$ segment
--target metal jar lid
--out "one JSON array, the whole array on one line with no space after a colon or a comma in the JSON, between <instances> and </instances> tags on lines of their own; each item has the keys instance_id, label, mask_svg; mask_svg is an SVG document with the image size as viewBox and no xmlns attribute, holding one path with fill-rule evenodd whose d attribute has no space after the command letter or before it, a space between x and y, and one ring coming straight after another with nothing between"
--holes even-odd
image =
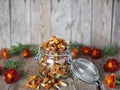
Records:
<instances>
[{"instance_id":1,"label":"metal jar lid","mask_svg":"<svg viewBox=\"0 0 120 90\"><path fill-rule=\"evenodd\" d=\"M99 72L97 68L93 63L88 60L81 58L74 60L69 60L70 65L70 69L72 74L75 78L83 81L91 84L96 84L97 85L97 89L100 90L101 90L100 85L101 85L101 81L98 79L100 79Z\"/></svg>"},{"instance_id":2,"label":"metal jar lid","mask_svg":"<svg viewBox=\"0 0 120 90\"><path fill-rule=\"evenodd\" d=\"M99 78L99 74L98 70L95 65L91 62L85 59L81 58L77 59L79 60L74 60L72 61L70 66L71 72L75 78L79 79L88 83L94 83L99 80L100 76Z\"/></svg>"}]
</instances>

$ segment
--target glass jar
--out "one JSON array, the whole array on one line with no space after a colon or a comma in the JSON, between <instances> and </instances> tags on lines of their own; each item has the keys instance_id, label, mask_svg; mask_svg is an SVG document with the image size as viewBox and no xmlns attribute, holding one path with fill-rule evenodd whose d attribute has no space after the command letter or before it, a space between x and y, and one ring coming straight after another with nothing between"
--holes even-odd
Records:
<instances>
[{"instance_id":1,"label":"glass jar","mask_svg":"<svg viewBox=\"0 0 120 90\"><path fill-rule=\"evenodd\" d=\"M38 62L39 66L39 73L43 78L44 76L44 80L46 80L48 78L52 81L51 79L53 79L59 82L61 79L62 78L67 78L70 74L71 73L75 78L91 84L96 84L98 89L99 90L101 90L100 85L101 85L101 81L98 79L100 79L99 72L97 68L93 63L88 60L81 58L75 59L77 60L72 60L72 53L67 49L62 52L58 53L59 52L52 52L48 50L47 52L45 51L43 50L45 49L40 48L36 58L37 59L39 63Z\"/></svg>"},{"instance_id":2,"label":"glass jar","mask_svg":"<svg viewBox=\"0 0 120 90\"><path fill-rule=\"evenodd\" d=\"M70 74L70 70L68 60L71 59L72 56L70 51L69 50L65 50L65 51L58 53L60 52L55 52L47 51L47 52L45 51L41 48L40 48L36 58L38 61L39 68L38 70L40 75L43 77L51 76L53 78L60 78L58 77L67 78Z\"/></svg>"}]
</instances>

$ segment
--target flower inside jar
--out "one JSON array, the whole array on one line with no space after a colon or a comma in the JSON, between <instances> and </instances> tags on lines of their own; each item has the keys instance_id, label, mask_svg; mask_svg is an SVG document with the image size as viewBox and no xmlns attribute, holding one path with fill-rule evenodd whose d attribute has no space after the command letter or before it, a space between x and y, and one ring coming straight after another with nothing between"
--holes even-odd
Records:
<instances>
[{"instance_id":1,"label":"flower inside jar","mask_svg":"<svg viewBox=\"0 0 120 90\"><path fill-rule=\"evenodd\" d=\"M39 67L40 65L39 69L39 73L42 74L43 77L47 72L51 71L50 72L52 73L56 76L63 76L69 74L69 66L68 68L69 64L67 63L67 59L68 61L70 54L69 56L70 52L67 47L68 47L68 46L64 39L58 38L54 36L53 35L52 39L48 40L48 41L43 43L41 48L40 53L41 55L40 56Z\"/></svg>"}]
</instances>

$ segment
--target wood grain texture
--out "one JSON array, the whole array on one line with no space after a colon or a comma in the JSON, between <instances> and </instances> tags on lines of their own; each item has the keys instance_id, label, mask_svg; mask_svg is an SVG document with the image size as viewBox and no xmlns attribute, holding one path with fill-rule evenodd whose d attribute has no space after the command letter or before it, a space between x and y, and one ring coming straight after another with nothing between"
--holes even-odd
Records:
<instances>
[{"instance_id":1,"label":"wood grain texture","mask_svg":"<svg viewBox=\"0 0 120 90\"><path fill-rule=\"evenodd\" d=\"M114 7L112 8L114 8L113 12L114 10L113 15L113 24L112 22L113 26L112 31L113 29L112 34L112 41L113 45L117 46L115 47L120 47L120 0L118 3L118 0L114 0Z\"/></svg>"},{"instance_id":2,"label":"wood grain texture","mask_svg":"<svg viewBox=\"0 0 120 90\"><path fill-rule=\"evenodd\" d=\"M70 40L71 32L72 25L71 24L71 16L72 4L72 0L52 0L52 9L51 13L52 11L51 19L51 23L52 35L56 35L58 37L65 38L63 39Z\"/></svg>"},{"instance_id":3,"label":"wood grain texture","mask_svg":"<svg viewBox=\"0 0 120 90\"><path fill-rule=\"evenodd\" d=\"M87 45L90 45L91 37L91 22L92 8L92 0L73 0L72 7L72 41L75 42L83 43Z\"/></svg>"},{"instance_id":4,"label":"wood grain texture","mask_svg":"<svg viewBox=\"0 0 120 90\"><path fill-rule=\"evenodd\" d=\"M0 48L3 48L11 46L10 45L10 18L9 15L10 17L9 8L9 0L0 0Z\"/></svg>"},{"instance_id":5,"label":"wood grain texture","mask_svg":"<svg viewBox=\"0 0 120 90\"><path fill-rule=\"evenodd\" d=\"M31 14L30 12L31 16L31 43L34 44L40 44L44 41L48 40L51 36L51 21L50 23L51 17L51 1L49 0L31 0Z\"/></svg>"},{"instance_id":6,"label":"wood grain texture","mask_svg":"<svg viewBox=\"0 0 120 90\"><path fill-rule=\"evenodd\" d=\"M30 42L30 0L11 0L11 41L12 45L17 43L15 42L19 42L25 44L29 44Z\"/></svg>"},{"instance_id":7,"label":"wood grain texture","mask_svg":"<svg viewBox=\"0 0 120 90\"><path fill-rule=\"evenodd\" d=\"M112 11L112 5L113 1L111 0L93 0L93 7L92 22L92 46L100 47L102 48L109 45L110 43L111 31Z\"/></svg>"}]
</instances>

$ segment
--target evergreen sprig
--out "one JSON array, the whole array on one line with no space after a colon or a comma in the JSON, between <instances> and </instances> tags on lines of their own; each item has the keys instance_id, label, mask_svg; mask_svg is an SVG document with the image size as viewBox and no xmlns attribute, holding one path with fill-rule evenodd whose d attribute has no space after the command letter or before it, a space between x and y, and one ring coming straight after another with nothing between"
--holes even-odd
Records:
<instances>
[{"instance_id":1,"label":"evergreen sprig","mask_svg":"<svg viewBox=\"0 0 120 90\"><path fill-rule=\"evenodd\" d=\"M103 55L108 56L113 56L116 52L115 46L114 48L112 45L110 45L104 48L103 49L102 51Z\"/></svg>"},{"instance_id":2,"label":"evergreen sprig","mask_svg":"<svg viewBox=\"0 0 120 90\"><path fill-rule=\"evenodd\" d=\"M13 46L12 45L10 51L9 49L10 54L14 55L15 54L19 54L23 52L23 50L29 47L29 45L24 45L20 43L17 44L19 45Z\"/></svg>"},{"instance_id":3,"label":"evergreen sprig","mask_svg":"<svg viewBox=\"0 0 120 90\"><path fill-rule=\"evenodd\" d=\"M35 56L38 52L38 50L34 49L33 48L30 52L31 57L32 56Z\"/></svg>"},{"instance_id":4,"label":"evergreen sprig","mask_svg":"<svg viewBox=\"0 0 120 90\"><path fill-rule=\"evenodd\" d=\"M21 62L16 60L8 60L7 62L6 60L4 67L3 68L5 69L12 68L16 69L21 67L25 65L25 62Z\"/></svg>"},{"instance_id":5,"label":"evergreen sprig","mask_svg":"<svg viewBox=\"0 0 120 90\"><path fill-rule=\"evenodd\" d=\"M68 45L68 46L70 50L75 49L81 50L79 49L81 48L85 45L83 44L81 44L77 42L74 43L70 41Z\"/></svg>"}]
</instances>

